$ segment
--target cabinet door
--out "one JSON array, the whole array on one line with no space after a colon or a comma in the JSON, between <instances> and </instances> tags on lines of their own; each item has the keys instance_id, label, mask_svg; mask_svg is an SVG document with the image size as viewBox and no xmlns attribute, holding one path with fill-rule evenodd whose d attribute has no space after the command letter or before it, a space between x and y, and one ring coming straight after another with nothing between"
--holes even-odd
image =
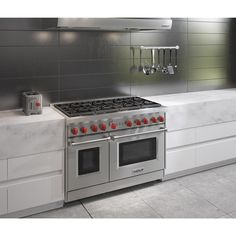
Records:
<instances>
[{"instance_id":1,"label":"cabinet door","mask_svg":"<svg viewBox=\"0 0 236 236\"><path fill-rule=\"evenodd\" d=\"M7 180L7 160L0 160L0 182L3 181Z\"/></svg>"},{"instance_id":2,"label":"cabinet door","mask_svg":"<svg viewBox=\"0 0 236 236\"><path fill-rule=\"evenodd\" d=\"M55 171L62 170L64 153L64 150L60 150L62 151L59 151L44 153L39 154L16 158L8 159L8 179L13 179L42 174Z\"/></svg>"},{"instance_id":3,"label":"cabinet door","mask_svg":"<svg viewBox=\"0 0 236 236\"><path fill-rule=\"evenodd\" d=\"M7 214L7 187L0 187L0 215Z\"/></svg>"},{"instance_id":4,"label":"cabinet door","mask_svg":"<svg viewBox=\"0 0 236 236\"><path fill-rule=\"evenodd\" d=\"M188 130L184 130L169 132L167 132L166 137L166 147L167 149L174 148L187 145L194 144L196 141L195 134L196 130L194 129L186 129Z\"/></svg>"},{"instance_id":5,"label":"cabinet door","mask_svg":"<svg viewBox=\"0 0 236 236\"><path fill-rule=\"evenodd\" d=\"M235 122L231 122L216 124L214 125L201 127L197 128L196 133L197 142L202 142L214 140L218 139L222 139L228 137L236 136L236 122L234 121Z\"/></svg>"},{"instance_id":6,"label":"cabinet door","mask_svg":"<svg viewBox=\"0 0 236 236\"><path fill-rule=\"evenodd\" d=\"M193 168L195 167L195 147L192 147L188 148L183 148L172 151L167 151L166 156L166 167L165 174L170 174L181 171Z\"/></svg>"},{"instance_id":7,"label":"cabinet door","mask_svg":"<svg viewBox=\"0 0 236 236\"><path fill-rule=\"evenodd\" d=\"M236 158L236 138L232 138L230 139L226 139L204 144L199 145L196 149L196 154L197 166L205 165L217 162L223 161L229 159Z\"/></svg>"},{"instance_id":8,"label":"cabinet door","mask_svg":"<svg viewBox=\"0 0 236 236\"><path fill-rule=\"evenodd\" d=\"M41 178L17 184L11 185L8 188L8 213L9 213L26 209L58 201L63 200L63 175L55 175L57 176L47 177Z\"/></svg>"}]
</instances>

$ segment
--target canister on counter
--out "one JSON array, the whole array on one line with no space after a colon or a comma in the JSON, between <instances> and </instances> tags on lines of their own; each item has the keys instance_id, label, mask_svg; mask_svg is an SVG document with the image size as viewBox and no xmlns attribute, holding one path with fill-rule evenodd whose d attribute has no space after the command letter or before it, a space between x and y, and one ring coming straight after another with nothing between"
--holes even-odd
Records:
<instances>
[{"instance_id":1,"label":"canister on counter","mask_svg":"<svg viewBox=\"0 0 236 236\"><path fill-rule=\"evenodd\" d=\"M23 112L27 115L38 114L42 114L42 96L39 92L35 91L29 91L27 92L23 92L22 97L23 95Z\"/></svg>"}]
</instances>

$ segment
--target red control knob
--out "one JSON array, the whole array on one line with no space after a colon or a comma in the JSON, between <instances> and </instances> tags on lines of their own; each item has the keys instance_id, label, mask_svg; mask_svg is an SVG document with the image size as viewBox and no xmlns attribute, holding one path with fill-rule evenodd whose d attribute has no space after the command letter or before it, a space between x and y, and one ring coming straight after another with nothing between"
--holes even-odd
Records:
<instances>
[{"instance_id":1,"label":"red control knob","mask_svg":"<svg viewBox=\"0 0 236 236\"><path fill-rule=\"evenodd\" d=\"M164 116L159 116L158 119L160 122L164 122L165 118Z\"/></svg>"},{"instance_id":2,"label":"red control knob","mask_svg":"<svg viewBox=\"0 0 236 236\"><path fill-rule=\"evenodd\" d=\"M87 132L87 128L85 127L83 127L80 129L82 133L86 134Z\"/></svg>"},{"instance_id":3,"label":"red control knob","mask_svg":"<svg viewBox=\"0 0 236 236\"><path fill-rule=\"evenodd\" d=\"M38 101L35 102L36 107L40 107L41 105L42 104Z\"/></svg>"},{"instance_id":4,"label":"red control knob","mask_svg":"<svg viewBox=\"0 0 236 236\"><path fill-rule=\"evenodd\" d=\"M117 124L115 123L111 123L110 126L112 129L116 129L117 128Z\"/></svg>"},{"instance_id":5,"label":"red control knob","mask_svg":"<svg viewBox=\"0 0 236 236\"><path fill-rule=\"evenodd\" d=\"M72 128L71 131L73 135L77 135L78 133L78 128Z\"/></svg>"},{"instance_id":6,"label":"red control knob","mask_svg":"<svg viewBox=\"0 0 236 236\"><path fill-rule=\"evenodd\" d=\"M132 121L128 120L126 122L126 126L129 127L133 126L132 125Z\"/></svg>"},{"instance_id":7,"label":"red control knob","mask_svg":"<svg viewBox=\"0 0 236 236\"><path fill-rule=\"evenodd\" d=\"M152 117L151 120L152 123L157 123L157 121L158 121L156 117Z\"/></svg>"},{"instance_id":8,"label":"red control knob","mask_svg":"<svg viewBox=\"0 0 236 236\"><path fill-rule=\"evenodd\" d=\"M107 124L103 123L100 125L100 129L104 131L106 130L106 125Z\"/></svg>"},{"instance_id":9,"label":"red control knob","mask_svg":"<svg viewBox=\"0 0 236 236\"><path fill-rule=\"evenodd\" d=\"M97 132L98 130L98 129L97 125L93 124L91 127L91 129L93 132Z\"/></svg>"},{"instance_id":10,"label":"red control knob","mask_svg":"<svg viewBox=\"0 0 236 236\"><path fill-rule=\"evenodd\" d=\"M148 119L147 118L143 118L143 120L142 120L144 124L148 124Z\"/></svg>"},{"instance_id":11,"label":"red control knob","mask_svg":"<svg viewBox=\"0 0 236 236\"><path fill-rule=\"evenodd\" d=\"M137 126L140 126L141 125L141 121L140 120L136 120L135 122Z\"/></svg>"}]
</instances>

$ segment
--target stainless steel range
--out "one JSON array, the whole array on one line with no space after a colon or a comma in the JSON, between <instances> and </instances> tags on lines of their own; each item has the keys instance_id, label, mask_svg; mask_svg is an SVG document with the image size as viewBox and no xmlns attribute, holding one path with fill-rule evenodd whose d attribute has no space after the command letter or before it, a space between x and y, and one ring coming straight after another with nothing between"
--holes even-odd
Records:
<instances>
[{"instance_id":1,"label":"stainless steel range","mask_svg":"<svg viewBox=\"0 0 236 236\"><path fill-rule=\"evenodd\" d=\"M65 181L66 185L65 196L66 202L87 197L114 190L163 178L165 163L165 108L159 104L137 97L123 97L116 98L89 100L52 104L55 109L65 116L67 133L66 137L67 143L65 167Z\"/></svg>"}]
</instances>

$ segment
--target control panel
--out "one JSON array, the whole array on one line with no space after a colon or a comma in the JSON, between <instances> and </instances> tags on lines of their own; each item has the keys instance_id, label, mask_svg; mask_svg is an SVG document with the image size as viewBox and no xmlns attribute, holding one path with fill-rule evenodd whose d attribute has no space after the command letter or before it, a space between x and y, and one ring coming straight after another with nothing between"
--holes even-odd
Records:
<instances>
[{"instance_id":1,"label":"control panel","mask_svg":"<svg viewBox=\"0 0 236 236\"><path fill-rule=\"evenodd\" d=\"M68 137L79 136L108 132L127 129L133 128L137 128L147 126L158 125L164 123L165 123L165 114L163 113L151 113L147 114L130 116L126 116L117 118L105 119L91 121L85 122L87 121L71 124L68 128Z\"/></svg>"}]
</instances>

